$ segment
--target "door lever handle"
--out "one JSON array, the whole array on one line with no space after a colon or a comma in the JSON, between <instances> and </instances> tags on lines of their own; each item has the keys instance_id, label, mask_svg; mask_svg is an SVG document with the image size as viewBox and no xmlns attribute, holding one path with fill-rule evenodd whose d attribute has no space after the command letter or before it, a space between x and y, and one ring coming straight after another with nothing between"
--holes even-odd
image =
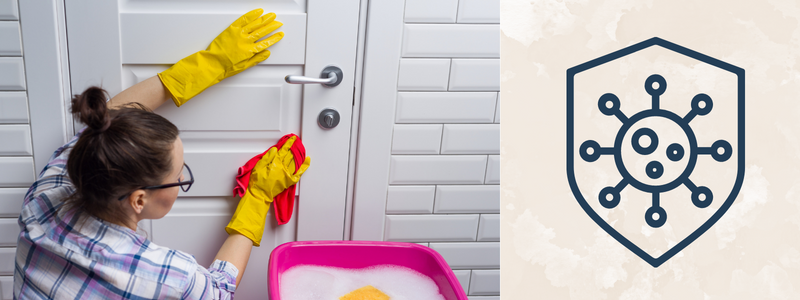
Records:
<instances>
[{"instance_id":1,"label":"door lever handle","mask_svg":"<svg viewBox=\"0 0 800 300\"><path fill-rule=\"evenodd\" d=\"M326 87L334 87L341 83L343 76L343 74L340 68L335 66L326 66L322 71L319 78L308 77L304 76L294 75L288 75L284 78L286 82L292 84L321 84Z\"/></svg>"}]
</instances>

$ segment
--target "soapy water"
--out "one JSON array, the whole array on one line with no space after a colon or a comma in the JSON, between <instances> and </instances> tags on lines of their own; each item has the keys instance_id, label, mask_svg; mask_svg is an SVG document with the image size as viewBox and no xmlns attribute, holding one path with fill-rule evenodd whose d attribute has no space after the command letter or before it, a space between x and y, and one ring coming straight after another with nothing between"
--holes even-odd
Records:
<instances>
[{"instance_id":1,"label":"soapy water","mask_svg":"<svg viewBox=\"0 0 800 300\"><path fill-rule=\"evenodd\" d=\"M287 270L280 276L280 295L283 300L313 300L323 299L337 300L341 297L357 289L370 285L381 291L393 300L445 300L439 292L438 287L431 278L413 270L405 267L394 265L382 265L359 269L349 269L310 265L298 265Z\"/></svg>"}]
</instances>

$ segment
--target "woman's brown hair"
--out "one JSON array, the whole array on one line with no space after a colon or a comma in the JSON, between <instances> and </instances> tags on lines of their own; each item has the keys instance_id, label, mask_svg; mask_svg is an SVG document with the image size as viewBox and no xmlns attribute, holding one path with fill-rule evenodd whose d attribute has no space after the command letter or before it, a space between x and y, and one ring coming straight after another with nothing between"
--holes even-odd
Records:
<instances>
[{"instance_id":1,"label":"woman's brown hair","mask_svg":"<svg viewBox=\"0 0 800 300\"><path fill-rule=\"evenodd\" d=\"M90 87L81 94L73 96L71 111L75 117L87 126L72 149L67 161L67 173L75 188L75 193L64 201L67 209L77 209L79 213L84 212L104 220L125 220L126 216L120 208L118 198L141 187L161 184L163 180L172 170L171 151L179 132L176 126L165 118L151 111L141 104L131 103L121 108L112 110L108 109L106 102L108 95L106 91L98 87Z\"/></svg>"}]
</instances>

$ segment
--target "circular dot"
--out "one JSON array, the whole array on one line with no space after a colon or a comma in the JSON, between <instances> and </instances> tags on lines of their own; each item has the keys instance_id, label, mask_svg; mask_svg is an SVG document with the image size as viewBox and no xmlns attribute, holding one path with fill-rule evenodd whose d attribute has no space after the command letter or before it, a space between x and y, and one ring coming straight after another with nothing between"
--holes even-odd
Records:
<instances>
[{"instance_id":1,"label":"circular dot","mask_svg":"<svg viewBox=\"0 0 800 300\"><path fill-rule=\"evenodd\" d=\"M666 211L660 207L653 206L647 209L645 213L645 220L648 225L654 228L658 228L665 224L667 217Z\"/></svg>"},{"instance_id":2,"label":"circular dot","mask_svg":"<svg viewBox=\"0 0 800 300\"><path fill-rule=\"evenodd\" d=\"M684 147L677 143L673 143L668 146L666 150L666 154L668 158L672 161L678 161L682 159L684 155Z\"/></svg>"},{"instance_id":3,"label":"circular dot","mask_svg":"<svg viewBox=\"0 0 800 300\"><path fill-rule=\"evenodd\" d=\"M641 147L646 147L650 145L651 140L650 140L649 136L645 135L641 135L639 139L639 145L643 146Z\"/></svg>"},{"instance_id":4,"label":"circular dot","mask_svg":"<svg viewBox=\"0 0 800 300\"><path fill-rule=\"evenodd\" d=\"M652 161L646 165L646 172L647 176L653 179L655 179L660 178L663 174L664 170L663 166L660 162L656 161Z\"/></svg>"},{"instance_id":5,"label":"circular dot","mask_svg":"<svg viewBox=\"0 0 800 300\"><path fill-rule=\"evenodd\" d=\"M653 153L656 149L658 145L658 138L655 132L648 128L640 128L633 134L631 140L633 148L636 152L642 155L647 155ZM642 136L646 136L649 138L649 142L647 146L642 145Z\"/></svg>"},{"instance_id":6,"label":"circular dot","mask_svg":"<svg viewBox=\"0 0 800 300\"><path fill-rule=\"evenodd\" d=\"M696 112L699 115L705 115L709 113L712 109L713 103L712 99L706 94L701 93L693 97L691 104L692 111Z\"/></svg>"},{"instance_id":7,"label":"circular dot","mask_svg":"<svg viewBox=\"0 0 800 300\"><path fill-rule=\"evenodd\" d=\"M612 187L606 187L601 190L599 197L599 201L602 206L609 209L616 207L620 201L620 196L619 192Z\"/></svg>"},{"instance_id":8,"label":"circular dot","mask_svg":"<svg viewBox=\"0 0 800 300\"><path fill-rule=\"evenodd\" d=\"M711 149L712 149L711 154L712 158L719 162L723 162L728 160L732 154L732 146L727 141L723 140L718 140L712 144Z\"/></svg>"},{"instance_id":9,"label":"circular dot","mask_svg":"<svg viewBox=\"0 0 800 300\"><path fill-rule=\"evenodd\" d=\"M605 115L613 115L619 111L620 106L620 102L619 98L615 95L611 93L606 93L600 97L598 103L598 107L601 112Z\"/></svg>"},{"instance_id":10,"label":"circular dot","mask_svg":"<svg viewBox=\"0 0 800 300\"><path fill-rule=\"evenodd\" d=\"M581 144L579 149L579 153L581 157L584 161L590 162L594 162L599 158L600 154L599 148L600 148L599 144L595 141L589 140Z\"/></svg>"},{"instance_id":11,"label":"circular dot","mask_svg":"<svg viewBox=\"0 0 800 300\"><path fill-rule=\"evenodd\" d=\"M713 199L713 195L710 189L706 187L702 186L697 188L693 191L691 196L692 202L696 207L701 208L706 208L711 204Z\"/></svg>"},{"instance_id":12,"label":"circular dot","mask_svg":"<svg viewBox=\"0 0 800 300\"><path fill-rule=\"evenodd\" d=\"M652 96L658 96L664 93L666 89L667 85L666 80L662 76L657 74L653 74L646 79L645 84L645 88L646 92Z\"/></svg>"}]
</instances>

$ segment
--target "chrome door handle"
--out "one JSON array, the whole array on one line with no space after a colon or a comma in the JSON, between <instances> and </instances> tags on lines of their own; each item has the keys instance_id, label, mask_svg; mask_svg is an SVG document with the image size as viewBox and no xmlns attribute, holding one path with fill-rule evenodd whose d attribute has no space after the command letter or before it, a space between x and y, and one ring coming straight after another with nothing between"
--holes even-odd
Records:
<instances>
[{"instance_id":1,"label":"chrome door handle","mask_svg":"<svg viewBox=\"0 0 800 300\"><path fill-rule=\"evenodd\" d=\"M334 87L341 83L343 76L343 74L340 68L335 66L326 66L322 71L319 78L315 78L296 75L288 75L284 78L286 82L292 84L321 84L326 87Z\"/></svg>"}]
</instances>

